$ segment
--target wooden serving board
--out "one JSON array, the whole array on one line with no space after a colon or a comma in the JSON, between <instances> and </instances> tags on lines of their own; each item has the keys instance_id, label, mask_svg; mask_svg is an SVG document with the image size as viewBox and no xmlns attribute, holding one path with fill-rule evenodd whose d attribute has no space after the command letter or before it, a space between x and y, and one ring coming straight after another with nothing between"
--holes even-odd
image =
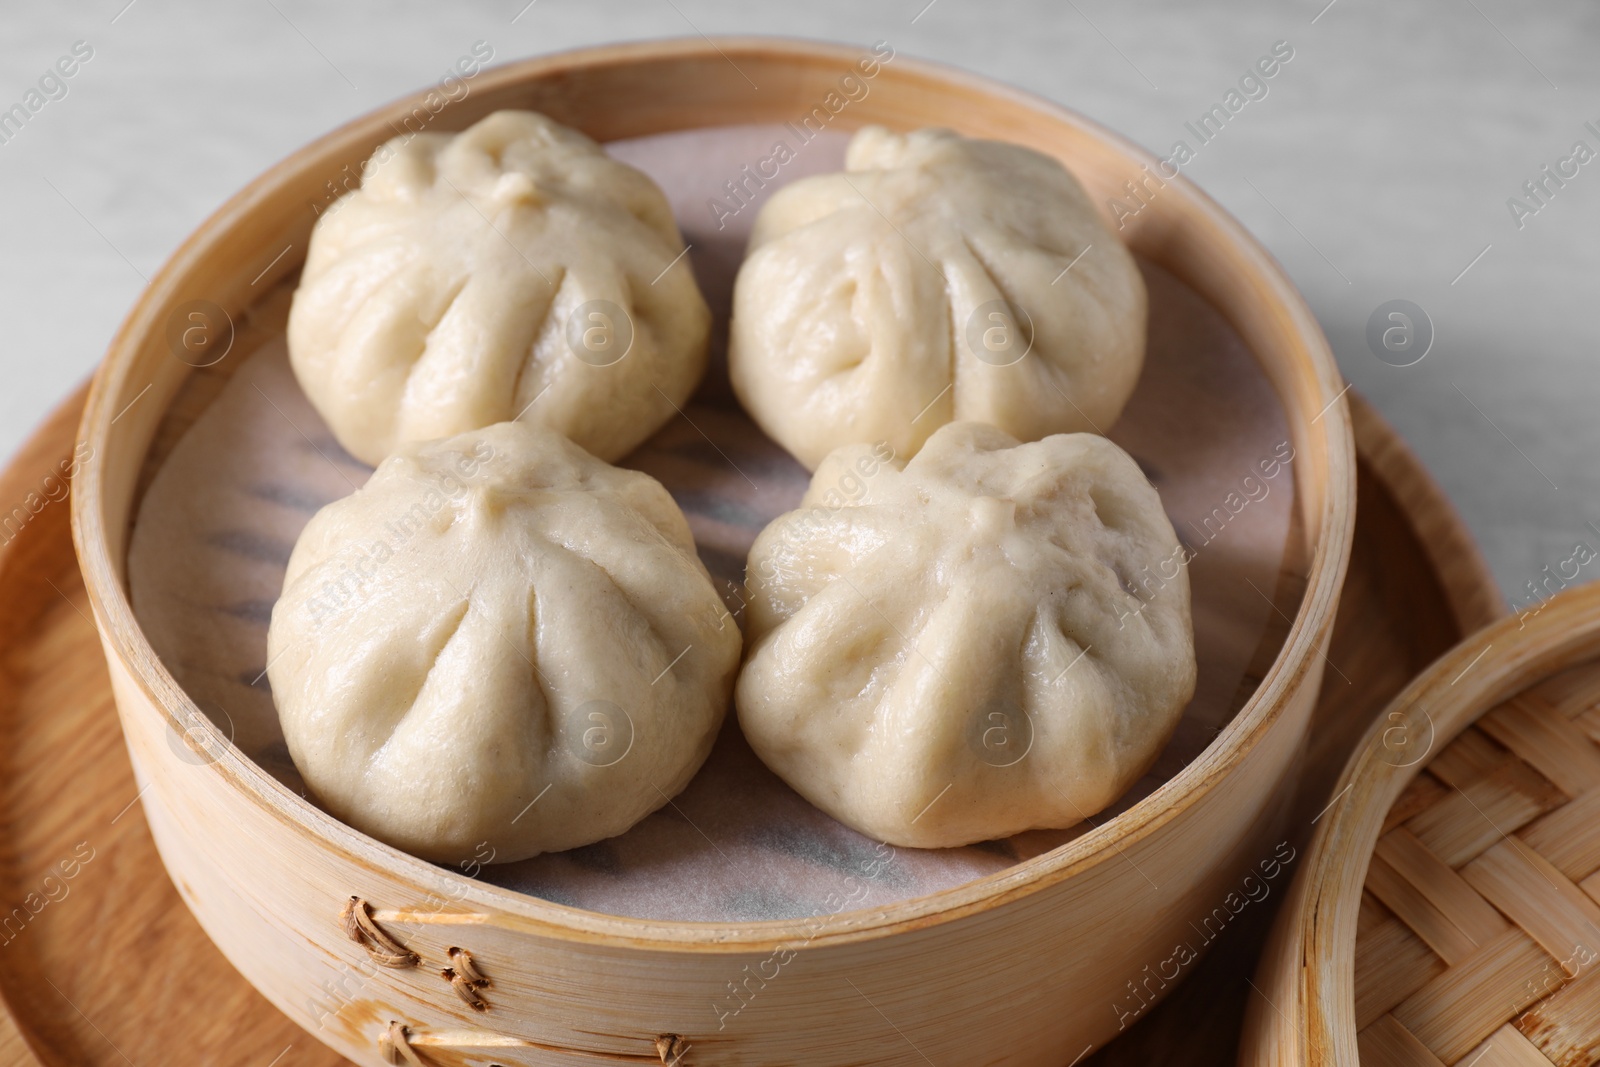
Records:
<instances>
[{"instance_id":1,"label":"wooden serving board","mask_svg":"<svg viewBox=\"0 0 1600 1067\"><path fill-rule=\"evenodd\" d=\"M6 1065L213 1065L217 1067L302 1067L346 1063L274 1009L222 957L189 914L161 863L144 820L76 564L59 476L72 454L82 391L59 408L0 477L0 693L0 915L0 1060ZM1360 462L1359 510L1355 544L1304 774L1286 834L1299 846L1355 740L1392 694L1439 653L1506 610L1474 544L1446 500L1393 432L1351 393ZM1086 1061L1063 1049L1062 1063L1231 1064L1259 945L1280 891L1229 927L1187 981L1114 1043ZM16 504L28 517L3 524Z\"/></svg>"}]
</instances>

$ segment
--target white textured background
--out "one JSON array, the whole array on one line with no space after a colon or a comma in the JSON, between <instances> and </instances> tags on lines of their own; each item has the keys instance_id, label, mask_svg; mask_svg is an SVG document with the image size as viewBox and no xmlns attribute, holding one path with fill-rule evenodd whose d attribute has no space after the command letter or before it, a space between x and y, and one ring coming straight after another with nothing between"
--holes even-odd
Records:
<instances>
[{"instance_id":1,"label":"white textured background","mask_svg":"<svg viewBox=\"0 0 1600 1067\"><path fill-rule=\"evenodd\" d=\"M1205 4L1175 0L871 0L764 2L725 0L507 0L451 4L238 0L223 6L160 0L103 0L51 6L0 0L0 110L12 105L79 39L95 54L0 154L0 455L10 454L44 413L90 371L145 280L190 229L251 177L313 137L382 102L430 83L480 39L502 60L624 38L766 32L864 44L887 38L898 50L991 75L1075 107L1164 155L1183 128L1224 94L1275 40L1289 40L1296 56L1185 170L1266 242L1311 301L1348 377L1399 428L1455 499L1515 604L1543 566L1568 558L1578 540L1600 549L1600 321L1600 160L1586 166L1519 230L1505 201L1582 139L1600 152L1600 69L1600 7L1591 0L1404 0L1242 0ZM1364 339L1369 315L1390 298L1410 299L1428 311L1437 338L1424 361L1403 369L1380 363Z\"/></svg>"}]
</instances>

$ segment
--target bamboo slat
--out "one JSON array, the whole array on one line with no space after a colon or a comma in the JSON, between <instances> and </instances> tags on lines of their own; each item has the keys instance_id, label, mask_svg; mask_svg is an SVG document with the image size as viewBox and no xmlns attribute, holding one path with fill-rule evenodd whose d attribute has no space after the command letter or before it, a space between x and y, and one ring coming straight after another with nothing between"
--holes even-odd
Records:
<instances>
[{"instance_id":1,"label":"bamboo slat","mask_svg":"<svg viewBox=\"0 0 1600 1067\"><path fill-rule=\"evenodd\" d=\"M1476 727L1470 727L1451 745L1436 756L1426 767L1427 772L1447 785L1458 789L1464 789L1506 763L1509 757L1507 752Z\"/></svg>"},{"instance_id":2,"label":"bamboo slat","mask_svg":"<svg viewBox=\"0 0 1600 1067\"><path fill-rule=\"evenodd\" d=\"M1549 1067L1549 1062L1534 1045L1513 1026L1508 1024L1495 1031L1479 1048L1472 1053L1469 1061L1481 1067Z\"/></svg>"},{"instance_id":3,"label":"bamboo slat","mask_svg":"<svg viewBox=\"0 0 1600 1067\"><path fill-rule=\"evenodd\" d=\"M1472 859L1505 836L1557 806L1565 799L1558 789L1526 764L1516 760L1505 764L1463 789L1456 790L1431 808L1412 816L1405 824L1447 865L1458 866Z\"/></svg>"},{"instance_id":4,"label":"bamboo slat","mask_svg":"<svg viewBox=\"0 0 1600 1067\"><path fill-rule=\"evenodd\" d=\"M1570 879L1581 880L1586 874L1600 869L1600 836L1586 832L1588 828L1600 824L1600 788L1587 792L1525 827L1521 834L1523 840Z\"/></svg>"},{"instance_id":5,"label":"bamboo slat","mask_svg":"<svg viewBox=\"0 0 1600 1067\"><path fill-rule=\"evenodd\" d=\"M1449 964L1457 963L1506 930L1506 923L1463 878L1437 858L1417 837L1401 826L1381 839L1367 879L1367 887Z\"/></svg>"},{"instance_id":6,"label":"bamboo slat","mask_svg":"<svg viewBox=\"0 0 1600 1067\"><path fill-rule=\"evenodd\" d=\"M1600 1056L1600 976L1592 971L1579 977L1527 1011L1517 1024L1517 1028L1552 1064L1593 1065Z\"/></svg>"},{"instance_id":7,"label":"bamboo slat","mask_svg":"<svg viewBox=\"0 0 1600 1067\"><path fill-rule=\"evenodd\" d=\"M1358 944L1356 952L1355 1011L1358 1026L1364 1027L1391 1010L1412 993L1443 972L1448 965L1399 919L1390 918L1380 924Z\"/></svg>"},{"instance_id":8,"label":"bamboo slat","mask_svg":"<svg viewBox=\"0 0 1600 1067\"><path fill-rule=\"evenodd\" d=\"M1435 1055L1391 1015L1386 1014L1362 1031L1358 1040L1363 1067L1443 1067Z\"/></svg>"}]
</instances>

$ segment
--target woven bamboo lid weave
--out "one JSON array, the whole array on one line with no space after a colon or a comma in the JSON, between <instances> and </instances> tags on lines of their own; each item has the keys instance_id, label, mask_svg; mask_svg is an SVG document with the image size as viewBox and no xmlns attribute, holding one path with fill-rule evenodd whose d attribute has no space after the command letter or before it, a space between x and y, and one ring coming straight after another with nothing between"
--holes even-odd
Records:
<instances>
[{"instance_id":1,"label":"woven bamboo lid weave","mask_svg":"<svg viewBox=\"0 0 1600 1067\"><path fill-rule=\"evenodd\" d=\"M1562 593L1531 618L1511 618L1472 636L1436 663L1386 709L1336 786L1260 970L1240 1063L1286 1065L1352 1064L1358 1057L1362 1067L1587 1067L1600 1062L1600 658L1600 585Z\"/></svg>"},{"instance_id":2,"label":"woven bamboo lid weave","mask_svg":"<svg viewBox=\"0 0 1600 1067\"><path fill-rule=\"evenodd\" d=\"M1354 984L1355 1010L1362 1064L1447 1064L1590 1065L1600 1054L1600 897L1600 688L1600 666L1585 666L1557 676L1495 707L1436 754L1391 808L1366 876L1358 921Z\"/></svg>"}]
</instances>

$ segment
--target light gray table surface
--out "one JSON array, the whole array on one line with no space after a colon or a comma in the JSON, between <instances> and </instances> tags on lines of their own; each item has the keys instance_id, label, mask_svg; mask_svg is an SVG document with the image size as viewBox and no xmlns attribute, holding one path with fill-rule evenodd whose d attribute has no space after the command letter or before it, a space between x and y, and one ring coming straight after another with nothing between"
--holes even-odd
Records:
<instances>
[{"instance_id":1,"label":"light gray table surface","mask_svg":"<svg viewBox=\"0 0 1600 1067\"><path fill-rule=\"evenodd\" d=\"M1528 600L1527 584L1583 542L1600 551L1600 452L1597 284L1600 262L1600 161L1582 166L1533 213L1516 219L1508 202L1581 141L1600 153L1600 46L1600 6L1589 0L1403 0L1240 0L1204 4L1165 0L936 0L764 2L721 0L513 0L452 4L248 0L216 5L160 0L109 0L53 5L0 0L0 111L20 102L74 45L93 53L0 149L0 455L11 453L52 406L91 371L141 287L186 234L244 182L317 135L389 99L434 82L479 40L501 61L619 39L738 33L793 35L861 44L887 39L900 54L932 58L1004 80L1078 109L1162 154L1277 41L1288 41L1295 56L1184 171L1244 222L1281 261L1316 311L1346 375L1401 431L1457 503L1513 604ZM1402 368L1380 361L1366 339L1373 311L1394 298L1417 303L1432 322L1433 345L1421 362Z\"/></svg>"}]
</instances>

